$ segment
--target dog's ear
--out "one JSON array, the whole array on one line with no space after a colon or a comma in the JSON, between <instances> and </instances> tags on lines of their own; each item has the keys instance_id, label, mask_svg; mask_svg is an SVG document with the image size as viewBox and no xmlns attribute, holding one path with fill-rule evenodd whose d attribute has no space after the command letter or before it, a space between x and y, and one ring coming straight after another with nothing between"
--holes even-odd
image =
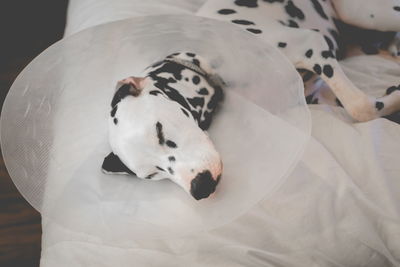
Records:
<instances>
[{"instance_id":1,"label":"dog's ear","mask_svg":"<svg viewBox=\"0 0 400 267\"><path fill-rule=\"evenodd\" d=\"M144 88L148 80L149 79L143 78L134 77L130 77L125 79L118 82L116 87L116 91L113 98L111 103L111 107L114 108L121 100L127 96L131 96L138 97L141 93L141 92Z\"/></svg>"},{"instance_id":2,"label":"dog's ear","mask_svg":"<svg viewBox=\"0 0 400 267\"><path fill-rule=\"evenodd\" d=\"M122 174L137 175L132 171L122 162L118 156L111 152L104 160L102 166L102 171L107 174Z\"/></svg>"},{"instance_id":3,"label":"dog's ear","mask_svg":"<svg viewBox=\"0 0 400 267\"><path fill-rule=\"evenodd\" d=\"M129 77L118 82L117 85L116 90L120 89L122 86L126 85L130 85L129 90L129 91L133 96L137 96L140 95L141 91L144 89L145 85L146 78L144 77L135 77L131 76L133 77Z\"/></svg>"}]
</instances>

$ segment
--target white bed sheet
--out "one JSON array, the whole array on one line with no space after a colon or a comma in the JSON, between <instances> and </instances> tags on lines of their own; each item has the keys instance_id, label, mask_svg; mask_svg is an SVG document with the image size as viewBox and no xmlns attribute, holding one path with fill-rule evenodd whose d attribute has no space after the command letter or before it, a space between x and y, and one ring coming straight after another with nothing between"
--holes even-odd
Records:
<instances>
[{"instance_id":1,"label":"white bed sheet","mask_svg":"<svg viewBox=\"0 0 400 267\"><path fill-rule=\"evenodd\" d=\"M43 236L42 266L133 266L205 266L396 266L400 257L399 200L400 182L397 178L400 171L396 159L399 149L399 144L393 145L392 140L400 136L400 128L387 120L382 119L366 124L351 125L332 114L318 108L313 109L313 120L316 121L312 138L302 160L279 191L234 222L212 231L174 240L162 241L133 241L125 247L111 247L95 236L70 231L44 219ZM331 134L333 126L341 141L332 142L327 133Z\"/></svg>"},{"instance_id":2,"label":"white bed sheet","mask_svg":"<svg viewBox=\"0 0 400 267\"><path fill-rule=\"evenodd\" d=\"M301 161L282 187L278 191L240 218L229 224L211 231L173 240L133 241L123 247L111 247L98 237L71 231L43 218L43 234L41 266L272 266L400 266L400 165L398 159L400 148L400 126L385 119L379 119L365 123L354 123L341 108L322 105L310 106L313 121L312 137ZM70 4L66 34L76 32L86 27L131 16L167 12L160 7L174 3L179 13L194 12L204 0L151 1L152 6L160 8L142 10L139 6L145 4L140 1L126 0L109 1L105 0L70 0ZM383 58L359 57L346 60L343 64L345 71L356 85L372 94L380 94L387 83L399 82L400 68L398 64Z\"/></svg>"}]
</instances>

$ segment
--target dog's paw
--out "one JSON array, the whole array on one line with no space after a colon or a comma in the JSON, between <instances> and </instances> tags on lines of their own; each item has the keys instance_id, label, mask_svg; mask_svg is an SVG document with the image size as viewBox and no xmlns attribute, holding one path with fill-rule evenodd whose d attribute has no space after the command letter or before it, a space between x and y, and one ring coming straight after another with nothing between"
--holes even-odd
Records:
<instances>
[{"instance_id":1,"label":"dog's paw","mask_svg":"<svg viewBox=\"0 0 400 267\"><path fill-rule=\"evenodd\" d=\"M376 99L376 103L375 106L378 112L379 117L382 117L390 115L400 111L400 85L398 86L392 86L387 89L385 95Z\"/></svg>"},{"instance_id":2,"label":"dog's paw","mask_svg":"<svg viewBox=\"0 0 400 267\"><path fill-rule=\"evenodd\" d=\"M367 96L357 97L354 101L352 101L350 105L345 106L345 108L352 118L359 122L364 122L372 120L378 117L379 117L378 112L378 108L381 108L376 106L376 102L375 99Z\"/></svg>"},{"instance_id":3,"label":"dog's paw","mask_svg":"<svg viewBox=\"0 0 400 267\"><path fill-rule=\"evenodd\" d=\"M388 47L388 50L391 55L395 57L396 57L400 56L400 32L397 32L393 40L390 43Z\"/></svg>"}]
</instances>

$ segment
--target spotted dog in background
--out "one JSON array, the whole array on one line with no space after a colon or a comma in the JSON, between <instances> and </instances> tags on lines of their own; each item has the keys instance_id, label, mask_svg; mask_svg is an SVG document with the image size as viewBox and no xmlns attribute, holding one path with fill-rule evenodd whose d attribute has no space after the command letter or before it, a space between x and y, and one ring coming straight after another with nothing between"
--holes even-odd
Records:
<instances>
[{"instance_id":1,"label":"spotted dog in background","mask_svg":"<svg viewBox=\"0 0 400 267\"><path fill-rule=\"evenodd\" d=\"M120 82L111 104L110 124L110 141L112 152L104 160L103 171L109 173L136 174L139 178L157 180L167 178L172 180L198 200L207 197L214 192L222 174L222 161L205 131L210 125L213 114L222 97L222 83L203 59L191 52L173 54L149 67L143 77L130 77ZM360 90L346 77L337 60L341 50L340 37L335 21L339 21L372 30L398 32L400 27L400 0L251 0L209 0L202 6L196 15L227 21L238 26L280 49L299 71L304 74L303 80L311 80L316 75L328 85L336 97L337 103L343 106L352 117L359 121L366 121L390 114L400 109L400 86L396 85L389 88L384 96L376 98L367 95ZM395 37L388 44L389 51L394 55L398 54L400 43L399 34L391 34ZM306 92L306 96L310 96L312 101L312 92Z\"/></svg>"},{"instance_id":2,"label":"spotted dog in background","mask_svg":"<svg viewBox=\"0 0 400 267\"><path fill-rule=\"evenodd\" d=\"M378 117L385 116L400 110L400 85L389 87L384 96L376 98L367 95L357 88L346 76L337 61L338 55L343 55L341 44L341 38L335 23L339 21L362 28L380 31L392 31L389 35L394 38L388 44L388 48L392 55L397 56L400 46L400 35L394 33L400 31L400 0L247 0L209 0L202 6L197 15L226 21L232 23L257 36L270 44L279 48L303 75L303 80L308 81L316 75L324 81L336 97L337 104L342 105L353 118L359 121L367 121ZM304 92L311 102L318 100L313 99L312 91Z\"/></svg>"},{"instance_id":3,"label":"spotted dog in background","mask_svg":"<svg viewBox=\"0 0 400 267\"><path fill-rule=\"evenodd\" d=\"M221 176L222 170L222 162L220 156L205 131L210 127L212 116L223 96L222 88L223 82L211 69L203 58L193 53L184 52L173 54L147 68L143 77L130 77L119 82L111 104L111 110L109 122L109 138L112 151L104 160L102 168L105 173L131 174L143 179L159 180L167 178L172 180L193 196L197 200L207 197L214 192Z\"/></svg>"}]
</instances>

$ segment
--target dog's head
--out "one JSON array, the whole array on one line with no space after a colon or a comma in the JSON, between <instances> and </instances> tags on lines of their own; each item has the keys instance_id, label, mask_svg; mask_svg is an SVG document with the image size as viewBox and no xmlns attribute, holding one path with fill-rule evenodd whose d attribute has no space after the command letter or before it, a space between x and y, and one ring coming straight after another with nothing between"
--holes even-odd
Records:
<instances>
[{"instance_id":1,"label":"dog's head","mask_svg":"<svg viewBox=\"0 0 400 267\"><path fill-rule=\"evenodd\" d=\"M103 172L110 173L135 174L138 178L157 180L168 178L176 183L198 200L207 197L214 192L222 173L222 162L220 156L206 132L201 129L191 110L184 108L182 104L168 96L166 92L157 87L157 78L149 76L143 78L131 77L119 82L111 104L112 108L109 120L109 135L112 152L105 159L103 165Z\"/></svg>"}]
</instances>

